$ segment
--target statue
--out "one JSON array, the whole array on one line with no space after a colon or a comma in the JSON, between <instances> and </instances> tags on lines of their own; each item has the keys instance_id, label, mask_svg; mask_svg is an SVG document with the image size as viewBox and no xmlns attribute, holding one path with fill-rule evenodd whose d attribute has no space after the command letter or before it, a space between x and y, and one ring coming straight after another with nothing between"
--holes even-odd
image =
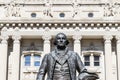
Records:
<instances>
[{"instance_id":1,"label":"statue","mask_svg":"<svg viewBox=\"0 0 120 80\"><path fill-rule=\"evenodd\" d=\"M87 72L87 71L82 62L78 54L79 53L76 53L72 51L70 51L67 47L67 46L69 43L69 42L66 35L63 33L58 33L55 38L54 44L55 46L55 50L51 52L50 53L45 55L43 59L38 73L37 78L36 80L45 80L45 76L47 73L47 80L77 80L76 76L76 72L77 70L79 74L78 76L78 80L95 80L99 77L94 73L91 73Z\"/></svg>"}]
</instances>

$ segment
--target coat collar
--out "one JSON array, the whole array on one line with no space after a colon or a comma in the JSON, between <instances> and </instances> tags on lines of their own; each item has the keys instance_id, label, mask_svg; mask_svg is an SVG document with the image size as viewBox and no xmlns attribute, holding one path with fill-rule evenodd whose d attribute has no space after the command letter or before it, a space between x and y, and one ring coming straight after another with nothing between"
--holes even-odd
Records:
<instances>
[{"instance_id":1,"label":"coat collar","mask_svg":"<svg viewBox=\"0 0 120 80\"><path fill-rule=\"evenodd\" d=\"M65 50L65 54L66 54L64 58L65 59L60 59L57 55L57 50L55 49L52 53L52 55L51 53L52 57L62 65L67 61L65 60L68 60L72 54L68 49L67 47Z\"/></svg>"}]
</instances>

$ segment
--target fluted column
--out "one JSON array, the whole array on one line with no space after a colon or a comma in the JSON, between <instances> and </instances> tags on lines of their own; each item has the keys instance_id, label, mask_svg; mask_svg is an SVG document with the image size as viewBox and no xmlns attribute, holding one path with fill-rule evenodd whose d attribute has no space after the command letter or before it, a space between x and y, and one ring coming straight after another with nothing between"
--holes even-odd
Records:
<instances>
[{"instance_id":1,"label":"fluted column","mask_svg":"<svg viewBox=\"0 0 120 80\"><path fill-rule=\"evenodd\" d=\"M105 40L104 44L104 48L105 52L104 50L105 54L105 71L106 79L104 80L111 80L112 78L112 48L111 44L112 36L110 35L106 35L105 37L104 35L104 40Z\"/></svg>"},{"instance_id":2,"label":"fluted column","mask_svg":"<svg viewBox=\"0 0 120 80\"><path fill-rule=\"evenodd\" d=\"M51 48L50 46L50 42L51 36L46 35L42 37L44 41L44 46L43 51L44 49L44 54L49 53Z\"/></svg>"},{"instance_id":3,"label":"fluted column","mask_svg":"<svg viewBox=\"0 0 120 80\"><path fill-rule=\"evenodd\" d=\"M7 63L8 49L8 44L7 39L8 41L8 36L7 35L3 35L2 37L1 35L2 42L1 40L0 49L0 80L6 80L7 76Z\"/></svg>"},{"instance_id":4,"label":"fluted column","mask_svg":"<svg viewBox=\"0 0 120 80\"><path fill-rule=\"evenodd\" d=\"M120 80L120 35L117 35L116 37L117 41L116 45L117 51L117 64L118 68L117 66L118 76L118 80Z\"/></svg>"},{"instance_id":5,"label":"fluted column","mask_svg":"<svg viewBox=\"0 0 120 80\"><path fill-rule=\"evenodd\" d=\"M19 75L20 71L20 41L19 41L21 38L21 36L17 35L16 35L12 36L12 37L14 41L13 44L13 48L12 59L12 63L13 61L12 66L12 71L11 80L19 80L20 73Z\"/></svg>"},{"instance_id":6,"label":"fluted column","mask_svg":"<svg viewBox=\"0 0 120 80\"><path fill-rule=\"evenodd\" d=\"M78 53L80 56L81 54L81 42L80 41L82 37L79 35L75 35L74 37L73 35L74 43L74 51Z\"/></svg>"}]
</instances>

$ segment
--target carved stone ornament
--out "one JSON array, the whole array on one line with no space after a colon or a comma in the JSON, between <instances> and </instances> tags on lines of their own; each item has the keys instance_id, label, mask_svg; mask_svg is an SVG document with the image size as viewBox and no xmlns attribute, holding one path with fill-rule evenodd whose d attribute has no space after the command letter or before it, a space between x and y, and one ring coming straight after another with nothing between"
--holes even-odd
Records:
<instances>
[{"instance_id":1,"label":"carved stone ornament","mask_svg":"<svg viewBox=\"0 0 120 80\"><path fill-rule=\"evenodd\" d=\"M28 48L27 51L34 50L34 51L38 50L37 47L36 47L34 42L32 42Z\"/></svg>"},{"instance_id":2,"label":"carved stone ornament","mask_svg":"<svg viewBox=\"0 0 120 80\"><path fill-rule=\"evenodd\" d=\"M119 14L120 10L118 9L120 9L120 5L117 3L110 4L112 3L107 3L106 5L105 3L104 10L104 16L107 17L115 16L115 15Z\"/></svg>"},{"instance_id":3,"label":"carved stone ornament","mask_svg":"<svg viewBox=\"0 0 120 80\"><path fill-rule=\"evenodd\" d=\"M20 5L18 3L17 5L15 1L11 1L8 5L7 3L4 8L5 8L5 13L6 17L20 17L21 16L20 11Z\"/></svg>"}]
</instances>

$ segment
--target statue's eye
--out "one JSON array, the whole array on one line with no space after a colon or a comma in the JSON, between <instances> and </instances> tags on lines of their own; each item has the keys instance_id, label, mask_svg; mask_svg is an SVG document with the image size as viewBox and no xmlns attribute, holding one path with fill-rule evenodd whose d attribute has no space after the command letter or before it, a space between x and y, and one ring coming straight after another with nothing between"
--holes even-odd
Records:
<instances>
[{"instance_id":1,"label":"statue's eye","mask_svg":"<svg viewBox=\"0 0 120 80\"><path fill-rule=\"evenodd\" d=\"M66 39L64 37L61 39Z\"/></svg>"},{"instance_id":2,"label":"statue's eye","mask_svg":"<svg viewBox=\"0 0 120 80\"><path fill-rule=\"evenodd\" d=\"M60 39L60 37L56 38L59 39Z\"/></svg>"}]
</instances>

